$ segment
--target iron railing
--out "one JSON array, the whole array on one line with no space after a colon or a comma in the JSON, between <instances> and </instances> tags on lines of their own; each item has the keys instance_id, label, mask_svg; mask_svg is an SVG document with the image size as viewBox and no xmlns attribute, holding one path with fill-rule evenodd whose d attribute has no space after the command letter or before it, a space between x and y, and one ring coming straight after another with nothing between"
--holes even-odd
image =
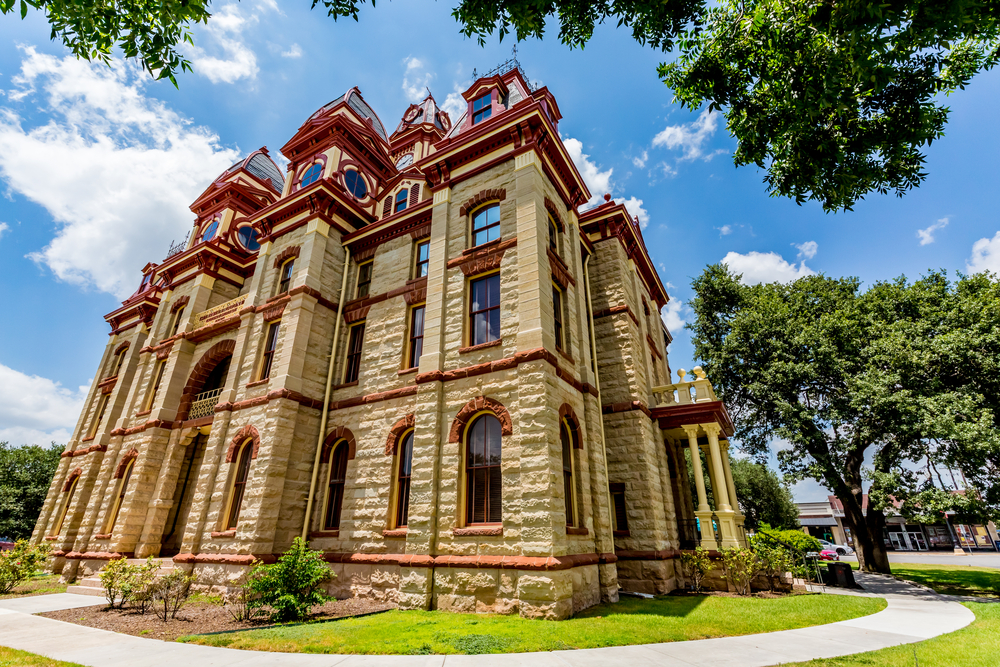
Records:
<instances>
[{"instance_id":1,"label":"iron railing","mask_svg":"<svg viewBox=\"0 0 1000 667\"><path fill-rule=\"evenodd\" d=\"M222 388L218 388L198 394L195 396L187 417L190 420L214 415L214 409L218 403Z\"/></svg>"},{"instance_id":2,"label":"iron railing","mask_svg":"<svg viewBox=\"0 0 1000 667\"><path fill-rule=\"evenodd\" d=\"M172 241L167 253L166 258L169 258L180 253L180 252L184 251L187 242L183 240L179 242L178 241L175 245Z\"/></svg>"}]
</instances>

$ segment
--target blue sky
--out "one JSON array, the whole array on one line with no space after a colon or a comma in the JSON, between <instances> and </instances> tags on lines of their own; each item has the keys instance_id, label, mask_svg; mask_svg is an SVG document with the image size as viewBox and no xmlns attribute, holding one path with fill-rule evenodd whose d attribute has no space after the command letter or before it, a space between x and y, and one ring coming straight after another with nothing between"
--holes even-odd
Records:
<instances>
[{"instance_id":1,"label":"blue sky","mask_svg":"<svg viewBox=\"0 0 1000 667\"><path fill-rule=\"evenodd\" d=\"M181 76L179 90L118 62L113 70L76 61L49 39L49 29L37 12L24 21L8 16L0 20L0 294L0 439L14 443L67 441L107 339L108 328L102 317L138 286L141 266L163 257L171 240L185 238L194 219L187 206L226 166L250 151L267 144L274 156L310 113L356 84L390 131L427 85L445 109L472 78L510 57L511 41L480 45L462 37L446 3L392 2L362 9L359 22L332 20L302 4L251 1L214 3L215 18L195 34L196 48L188 49L196 71ZM676 338L669 352L673 369L692 367L692 349L684 329L691 281L708 264L724 260L751 280L789 280L808 272L858 276L867 283L939 268L951 271L1000 270L1000 223L997 218L1000 134L993 116L1000 103L1000 73L986 73L949 100L952 112L946 138L928 149L927 183L904 198L872 196L848 213L825 214L819 206L768 197L757 169L732 166L733 142L721 117L681 109L655 75L656 65L670 57L635 43L626 31L602 26L584 50L571 50L558 42L554 24L549 38L520 43L517 54L529 77L554 92L564 117L559 129L596 198L607 192L624 199L644 224L646 243L673 300L662 315ZM827 494L813 482L796 486L796 500L818 500Z\"/></svg>"}]
</instances>

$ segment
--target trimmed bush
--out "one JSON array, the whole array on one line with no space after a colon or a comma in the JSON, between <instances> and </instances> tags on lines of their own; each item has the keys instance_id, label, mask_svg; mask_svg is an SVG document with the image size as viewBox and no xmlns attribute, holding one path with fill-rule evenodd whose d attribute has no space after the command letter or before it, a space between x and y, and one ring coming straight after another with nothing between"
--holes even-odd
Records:
<instances>
[{"instance_id":1,"label":"trimmed bush","mask_svg":"<svg viewBox=\"0 0 1000 667\"><path fill-rule=\"evenodd\" d=\"M760 571L760 564L756 553L751 548L736 547L722 550L724 571L727 580L735 589L738 595L745 596L750 594L750 584L752 580Z\"/></svg>"},{"instance_id":2,"label":"trimmed bush","mask_svg":"<svg viewBox=\"0 0 1000 667\"><path fill-rule=\"evenodd\" d=\"M817 539L798 530L776 530L768 528L763 528L758 532L768 535L789 545L802 554L812 551L821 551L821 545ZM771 541L764 539L765 543ZM755 536L755 540L760 539Z\"/></svg>"},{"instance_id":3,"label":"trimmed bush","mask_svg":"<svg viewBox=\"0 0 1000 667\"><path fill-rule=\"evenodd\" d=\"M178 611L187 601L190 595L190 585L195 579L181 570L176 570L170 574L157 578L152 586L152 598L156 603L154 608L157 615L165 622L170 618L175 618Z\"/></svg>"},{"instance_id":4,"label":"trimmed bush","mask_svg":"<svg viewBox=\"0 0 1000 667\"><path fill-rule=\"evenodd\" d=\"M324 603L331 598L323 592L321 585L334 576L328 565L322 558L322 552L309 550L307 543L297 536L292 545L278 560L275 564L258 566L248 579L249 592L253 595L253 604L260 603L272 609L271 620L278 622L301 620L308 615L312 607Z\"/></svg>"},{"instance_id":5,"label":"trimmed bush","mask_svg":"<svg viewBox=\"0 0 1000 667\"><path fill-rule=\"evenodd\" d=\"M712 568L712 564L707 550L699 545L694 551L681 553L681 563L684 574L693 588L694 592L701 593L703 579Z\"/></svg>"},{"instance_id":6,"label":"trimmed bush","mask_svg":"<svg viewBox=\"0 0 1000 667\"><path fill-rule=\"evenodd\" d=\"M49 556L50 550L48 545L31 546L27 540L18 540L12 549L0 552L0 594L10 593L15 587L29 580L45 562Z\"/></svg>"}]
</instances>

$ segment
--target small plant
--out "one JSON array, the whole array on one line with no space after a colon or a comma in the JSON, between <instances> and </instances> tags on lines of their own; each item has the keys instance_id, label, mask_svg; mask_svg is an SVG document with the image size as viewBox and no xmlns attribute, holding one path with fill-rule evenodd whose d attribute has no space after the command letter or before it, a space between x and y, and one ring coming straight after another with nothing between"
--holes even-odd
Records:
<instances>
[{"instance_id":1,"label":"small plant","mask_svg":"<svg viewBox=\"0 0 1000 667\"><path fill-rule=\"evenodd\" d=\"M756 553L751 549L743 547L737 547L722 550L724 571L727 580L735 589L738 595L744 596L750 594L750 584L752 580L760 571L760 564Z\"/></svg>"},{"instance_id":2,"label":"small plant","mask_svg":"<svg viewBox=\"0 0 1000 667\"><path fill-rule=\"evenodd\" d=\"M699 545L694 551L681 553L681 563L684 574L693 588L694 592L699 593L702 591L702 584L705 577L712 568L712 564L707 550Z\"/></svg>"},{"instance_id":3,"label":"small plant","mask_svg":"<svg viewBox=\"0 0 1000 667\"><path fill-rule=\"evenodd\" d=\"M122 608L127 600L126 593L130 588L138 568L128 563L126 559L120 558L109 561L100 572L99 577L101 584L104 589L109 608Z\"/></svg>"},{"instance_id":4,"label":"small plant","mask_svg":"<svg viewBox=\"0 0 1000 667\"><path fill-rule=\"evenodd\" d=\"M165 622L170 618L175 618L178 611L186 602L190 594L190 586L194 578L180 570L176 570L170 574L157 578L153 586L153 599L156 603L154 608L157 615Z\"/></svg>"},{"instance_id":5,"label":"small plant","mask_svg":"<svg viewBox=\"0 0 1000 667\"><path fill-rule=\"evenodd\" d=\"M226 593L221 602L235 622L248 622L256 620L264 615L264 603L261 595L254 586L253 580L259 577L259 564L256 564L238 583L233 591Z\"/></svg>"},{"instance_id":6,"label":"small plant","mask_svg":"<svg viewBox=\"0 0 1000 667\"><path fill-rule=\"evenodd\" d=\"M10 593L15 587L29 580L40 567L44 564L50 553L50 549L48 545L31 546L27 540L18 540L12 549L0 552L0 594Z\"/></svg>"},{"instance_id":7,"label":"small plant","mask_svg":"<svg viewBox=\"0 0 1000 667\"><path fill-rule=\"evenodd\" d=\"M273 564L259 566L248 579L250 592L255 596L254 602L258 601L272 609L271 620L279 622L300 620L306 617L312 607L325 602L331 598L323 592L321 585L334 576L329 567L322 559L322 552L309 550L307 543L297 536L291 547Z\"/></svg>"},{"instance_id":8,"label":"small plant","mask_svg":"<svg viewBox=\"0 0 1000 667\"><path fill-rule=\"evenodd\" d=\"M778 545L771 545L760 541L753 546L758 558L761 573L767 578L769 587L772 592L776 589L781 576L793 569L794 562L790 553L784 548Z\"/></svg>"},{"instance_id":9,"label":"small plant","mask_svg":"<svg viewBox=\"0 0 1000 667\"><path fill-rule=\"evenodd\" d=\"M153 601L153 595L159 563L150 556L141 566L132 565L130 574L121 586L122 605L127 603L144 615L149 609Z\"/></svg>"}]
</instances>

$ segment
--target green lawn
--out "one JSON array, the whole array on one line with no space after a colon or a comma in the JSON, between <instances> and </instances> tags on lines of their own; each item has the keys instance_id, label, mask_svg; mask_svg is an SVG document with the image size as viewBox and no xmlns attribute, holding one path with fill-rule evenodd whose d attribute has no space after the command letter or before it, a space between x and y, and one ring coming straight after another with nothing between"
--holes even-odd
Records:
<instances>
[{"instance_id":1,"label":"green lawn","mask_svg":"<svg viewBox=\"0 0 1000 667\"><path fill-rule=\"evenodd\" d=\"M372 616L220 634L188 636L178 641L241 649L315 653L393 654L468 654L540 651L665 642L750 634L823 624L876 613L886 606L883 599L841 596L795 595L774 599L709 596L668 596L650 600L626 598L614 605L598 605L564 621L535 621L513 616L462 614L420 611L392 611Z\"/></svg>"},{"instance_id":2,"label":"green lawn","mask_svg":"<svg viewBox=\"0 0 1000 667\"><path fill-rule=\"evenodd\" d=\"M787 665L783 667L901 667L979 667L998 664L1000 657L1000 604L982 603L966 603L976 615L976 621L966 628L919 643L837 658L817 660Z\"/></svg>"},{"instance_id":3,"label":"green lawn","mask_svg":"<svg viewBox=\"0 0 1000 667\"><path fill-rule=\"evenodd\" d=\"M49 659L42 656L12 649L0 646L0 667L82 667L81 665Z\"/></svg>"},{"instance_id":4,"label":"green lawn","mask_svg":"<svg viewBox=\"0 0 1000 667\"><path fill-rule=\"evenodd\" d=\"M30 580L15 588L9 593L4 595L0 595L0 599L55 593L65 593L67 589L67 584L59 582L60 575L44 573L40 573L34 575Z\"/></svg>"},{"instance_id":5,"label":"green lawn","mask_svg":"<svg viewBox=\"0 0 1000 667\"><path fill-rule=\"evenodd\" d=\"M930 587L939 593L953 595L964 595L980 597L1000 597L1000 569L976 567L965 565L948 565L893 563L891 566L892 574L898 578L918 583ZM853 568L857 568L857 563L852 563Z\"/></svg>"}]
</instances>

